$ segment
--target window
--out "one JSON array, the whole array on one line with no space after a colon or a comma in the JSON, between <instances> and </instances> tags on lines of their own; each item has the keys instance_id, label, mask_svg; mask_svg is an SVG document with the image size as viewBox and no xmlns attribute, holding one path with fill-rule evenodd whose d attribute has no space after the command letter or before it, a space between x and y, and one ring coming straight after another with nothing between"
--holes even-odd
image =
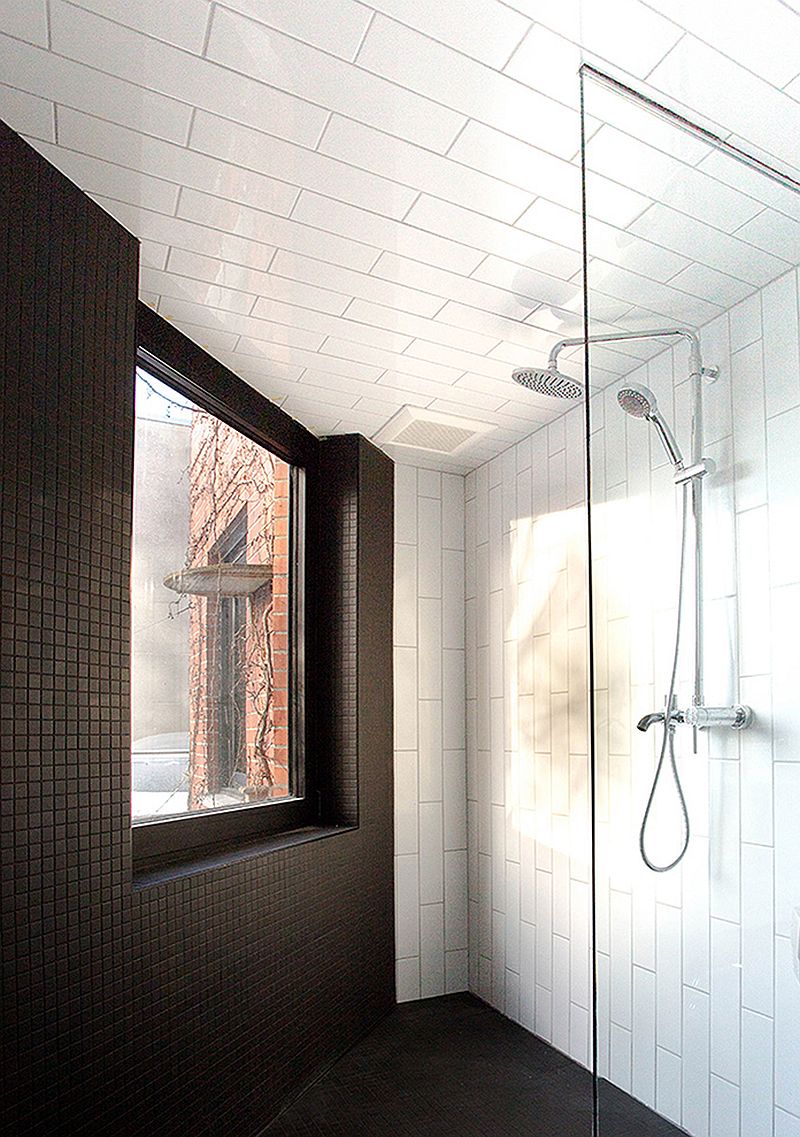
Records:
<instances>
[{"instance_id":1,"label":"window","mask_svg":"<svg viewBox=\"0 0 800 1137\"><path fill-rule=\"evenodd\" d=\"M358 434L319 439L141 302L137 309L138 353L132 563L133 868L137 887L302 842L335 836L358 828L361 809L391 777L392 729L391 628L393 463Z\"/></svg>"},{"instance_id":2,"label":"window","mask_svg":"<svg viewBox=\"0 0 800 1137\"><path fill-rule=\"evenodd\" d=\"M143 353L136 373L135 402L134 489L131 586L132 624L132 816L137 844L150 856L219 843L238 833L270 832L311 821L311 802L304 761L304 484L304 471L258 441L256 425L247 434L232 425L242 417L218 403L213 396ZM241 815L262 810L262 820L242 822ZM272 811L263 825L263 810Z\"/></svg>"}]
</instances>

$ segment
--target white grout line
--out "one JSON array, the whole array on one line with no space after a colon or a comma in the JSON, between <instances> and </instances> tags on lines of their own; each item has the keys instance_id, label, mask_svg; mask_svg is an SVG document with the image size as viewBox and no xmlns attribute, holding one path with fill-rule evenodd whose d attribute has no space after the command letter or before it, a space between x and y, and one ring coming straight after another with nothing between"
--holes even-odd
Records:
<instances>
[{"instance_id":1,"label":"white grout line","mask_svg":"<svg viewBox=\"0 0 800 1137\"><path fill-rule=\"evenodd\" d=\"M373 9L368 19L363 33L359 41L351 62L356 63L376 17L377 11Z\"/></svg>"},{"instance_id":2,"label":"white grout line","mask_svg":"<svg viewBox=\"0 0 800 1137\"><path fill-rule=\"evenodd\" d=\"M475 277L475 274L494 254L487 253L474 269L472 271L467 279L481 279ZM525 268L526 266L521 264L520 267ZM511 288L506 291L511 292ZM533 303L533 298L529 298Z\"/></svg>"},{"instance_id":3,"label":"white grout line","mask_svg":"<svg viewBox=\"0 0 800 1137\"><path fill-rule=\"evenodd\" d=\"M399 224L407 224L407 219L414 208L423 196L424 191L420 190L414 197L402 216L399 220ZM422 232L432 232L418 227L409 225L409 228L418 228ZM434 234L445 240L450 240L452 239L439 234ZM461 242L454 242L457 244L461 244Z\"/></svg>"},{"instance_id":4,"label":"white grout line","mask_svg":"<svg viewBox=\"0 0 800 1137\"><path fill-rule=\"evenodd\" d=\"M331 111L330 112L323 125L318 138L312 149L316 153L325 154L320 149L322 143L325 135L334 117L337 112ZM330 157L329 155L325 155L325 157Z\"/></svg>"},{"instance_id":5,"label":"white grout line","mask_svg":"<svg viewBox=\"0 0 800 1137\"><path fill-rule=\"evenodd\" d=\"M371 275L384 254L385 250L379 247L375 247L376 251L376 256L366 271L368 275Z\"/></svg>"},{"instance_id":6,"label":"white grout line","mask_svg":"<svg viewBox=\"0 0 800 1137\"><path fill-rule=\"evenodd\" d=\"M642 81L646 83L650 81L653 74L678 47L683 43L686 38L686 32L683 28L683 33L673 45L665 51L656 64L652 66L644 77ZM646 5L646 0L643 1Z\"/></svg>"},{"instance_id":7,"label":"white grout line","mask_svg":"<svg viewBox=\"0 0 800 1137\"><path fill-rule=\"evenodd\" d=\"M304 192L306 192L303 186L297 188L297 193L287 214L286 215L286 219L295 221L298 224L305 224L293 216L294 212L297 207Z\"/></svg>"},{"instance_id":8,"label":"white grout line","mask_svg":"<svg viewBox=\"0 0 800 1137\"><path fill-rule=\"evenodd\" d=\"M468 116L456 132L453 138L444 152L443 156L448 158L452 161L458 161L457 159L453 159L451 155L452 150L468 126L473 120ZM476 167L467 167L471 169ZM486 171L478 171L482 173Z\"/></svg>"},{"instance_id":9,"label":"white grout line","mask_svg":"<svg viewBox=\"0 0 800 1137\"><path fill-rule=\"evenodd\" d=\"M505 60L500 69L503 74L505 74L509 65L525 43L534 28L538 25L531 20L529 25L518 42L513 48Z\"/></svg>"},{"instance_id":10,"label":"white grout line","mask_svg":"<svg viewBox=\"0 0 800 1137\"><path fill-rule=\"evenodd\" d=\"M195 152L192 147L191 142L193 132L196 120L198 109L195 105L191 107L187 127L185 143L182 148L191 152ZM161 140L168 143L168 140ZM179 146L181 144L173 144ZM83 113L79 111L76 113Z\"/></svg>"},{"instance_id":11,"label":"white grout line","mask_svg":"<svg viewBox=\"0 0 800 1137\"><path fill-rule=\"evenodd\" d=\"M211 0L207 20L205 31L201 48L200 55L205 58L210 40L213 22L216 10L215 0Z\"/></svg>"}]
</instances>

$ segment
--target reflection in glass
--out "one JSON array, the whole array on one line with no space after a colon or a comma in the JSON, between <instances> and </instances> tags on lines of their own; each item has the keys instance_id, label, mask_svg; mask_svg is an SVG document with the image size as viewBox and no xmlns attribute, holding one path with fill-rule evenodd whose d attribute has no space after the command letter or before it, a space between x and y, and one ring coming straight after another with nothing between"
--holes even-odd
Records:
<instances>
[{"instance_id":1,"label":"reflection in glass","mask_svg":"<svg viewBox=\"0 0 800 1137\"><path fill-rule=\"evenodd\" d=\"M595 939L600 1136L612 1137L627 1116L631 1132L760 1137L800 1129L800 986L793 967L792 928L799 902L796 816L800 799L800 732L794 706L800 575L796 536L800 514L800 377L796 251L800 248L800 195L593 75L584 71L587 240L590 491L593 626ZM697 340L596 345L595 336L643 335L648 328L681 326ZM614 184L638 209L613 228L593 221ZM647 816L646 846L639 840Z\"/></svg>"}]
</instances>

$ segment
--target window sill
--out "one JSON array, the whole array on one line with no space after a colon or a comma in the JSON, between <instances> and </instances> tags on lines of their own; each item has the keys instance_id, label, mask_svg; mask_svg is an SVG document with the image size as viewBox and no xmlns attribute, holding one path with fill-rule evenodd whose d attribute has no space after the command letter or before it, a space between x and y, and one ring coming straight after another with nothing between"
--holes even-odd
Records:
<instances>
[{"instance_id":1,"label":"window sill","mask_svg":"<svg viewBox=\"0 0 800 1137\"><path fill-rule=\"evenodd\" d=\"M139 891L197 874L221 868L314 841L354 831L357 825L340 826L307 826L243 843L229 844L194 850L179 859L175 857L156 859L136 865L133 876L133 890Z\"/></svg>"}]
</instances>

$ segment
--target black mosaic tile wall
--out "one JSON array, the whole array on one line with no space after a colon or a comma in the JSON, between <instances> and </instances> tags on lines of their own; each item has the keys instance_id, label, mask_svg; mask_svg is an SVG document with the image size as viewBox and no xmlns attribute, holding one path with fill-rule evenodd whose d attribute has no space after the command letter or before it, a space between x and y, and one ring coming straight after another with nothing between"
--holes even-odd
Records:
<instances>
[{"instance_id":1,"label":"black mosaic tile wall","mask_svg":"<svg viewBox=\"0 0 800 1137\"><path fill-rule=\"evenodd\" d=\"M2 689L0 696L0 788L2 863L3 1087L0 1103L5 1132L24 1134L257 1134L299 1087L384 1015L393 1003L391 766L391 464L360 439L336 443L352 462L328 488L329 525L342 539L341 571L328 597L332 617L349 630L340 645L350 679L336 687L338 699L360 694L361 706L336 707L337 720L357 757L359 829L136 891L132 883L129 822L129 563L137 246L135 240L5 127L0 127L0 331L2 506Z\"/></svg>"}]
</instances>

